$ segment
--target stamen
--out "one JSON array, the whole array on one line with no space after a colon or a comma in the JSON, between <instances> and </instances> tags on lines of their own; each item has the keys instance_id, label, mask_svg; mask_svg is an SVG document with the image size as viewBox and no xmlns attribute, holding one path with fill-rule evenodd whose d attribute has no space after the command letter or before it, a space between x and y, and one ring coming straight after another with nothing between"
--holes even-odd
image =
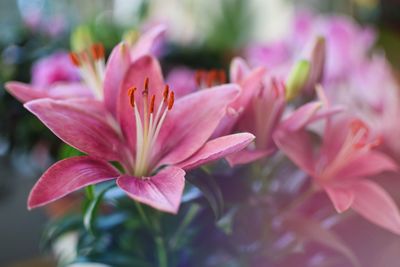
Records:
<instances>
[{"instance_id":1,"label":"stamen","mask_svg":"<svg viewBox=\"0 0 400 267\"><path fill-rule=\"evenodd\" d=\"M222 84L226 83L227 80L226 75L224 70L220 70L219 73L219 80L220 84Z\"/></svg>"},{"instance_id":2,"label":"stamen","mask_svg":"<svg viewBox=\"0 0 400 267\"><path fill-rule=\"evenodd\" d=\"M165 88L163 94L163 98L165 103L167 102L169 93L169 85L165 85Z\"/></svg>"},{"instance_id":3,"label":"stamen","mask_svg":"<svg viewBox=\"0 0 400 267\"><path fill-rule=\"evenodd\" d=\"M81 63L77 54L73 52L69 53L69 56L72 63L77 67L78 67L82 64Z\"/></svg>"},{"instance_id":4,"label":"stamen","mask_svg":"<svg viewBox=\"0 0 400 267\"><path fill-rule=\"evenodd\" d=\"M197 70L195 74L195 80L197 85L200 86L201 86L202 81L204 73L204 71L202 70Z\"/></svg>"},{"instance_id":5,"label":"stamen","mask_svg":"<svg viewBox=\"0 0 400 267\"><path fill-rule=\"evenodd\" d=\"M272 82L272 88L274 92L275 96L275 98L278 98L280 94L278 86L279 86L277 81L276 78L272 78L271 84Z\"/></svg>"},{"instance_id":6,"label":"stamen","mask_svg":"<svg viewBox=\"0 0 400 267\"><path fill-rule=\"evenodd\" d=\"M169 97L168 106L168 110L171 110L173 106L174 102L174 93L175 92L171 91Z\"/></svg>"},{"instance_id":7,"label":"stamen","mask_svg":"<svg viewBox=\"0 0 400 267\"><path fill-rule=\"evenodd\" d=\"M143 95L147 95L148 94L149 86L149 79L147 76L144 82L144 88Z\"/></svg>"},{"instance_id":8,"label":"stamen","mask_svg":"<svg viewBox=\"0 0 400 267\"><path fill-rule=\"evenodd\" d=\"M105 54L104 47L102 44L93 44L91 48L91 51L93 59L96 60L103 59Z\"/></svg>"},{"instance_id":9,"label":"stamen","mask_svg":"<svg viewBox=\"0 0 400 267\"><path fill-rule=\"evenodd\" d=\"M155 98L155 95L153 95L151 99L150 109L150 113L154 113Z\"/></svg>"},{"instance_id":10,"label":"stamen","mask_svg":"<svg viewBox=\"0 0 400 267\"><path fill-rule=\"evenodd\" d=\"M136 89L137 91L136 87L131 87L130 89L129 87L128 94L129 98L131 107L135 107L135 100L134 96Z\"/></svg>"},{"instance_id":11,"label":"stamen","mask_svg":"<svg viewBox=\"0 0 400 267\"><path fill-rule=\"evenodd\" d=\"M212 87L212 86L216 80L217 76L218 75L216 70L212 70L208 72L206 85L208 86L206 87Z\"/></svg>"}]
</instances>

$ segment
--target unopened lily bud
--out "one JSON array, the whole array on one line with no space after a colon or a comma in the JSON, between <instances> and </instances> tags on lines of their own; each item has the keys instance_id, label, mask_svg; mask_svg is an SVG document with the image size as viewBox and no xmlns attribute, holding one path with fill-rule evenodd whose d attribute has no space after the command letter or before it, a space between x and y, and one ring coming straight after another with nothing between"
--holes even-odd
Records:
<instances>
[{"instance_id":1,"label":"unopened lily bud","mask_svg":"<svg viewBox=\"0 0 400 267\"><path fill-rule=\"evenodd\" d=\"M71 50L79 52L85 50L93 44L93 40L90 28L86 25L81 25L76 28L73 32L71 36L70 43L71 41Z\"/></svg>"},{"instance_id":2,"label":"unopened lily bud","mask_svg":"<svg viewBox=\"0 0 400 267\"><path fill-rule=\"evenodd\" d=\"M316 84L318 84L322 81L324 70L325 61L326 55L326 45L325 38L321 36L316 38L313 44L310 57L310 72L306 86L305 85L306 90L314 90Z\"/></svg>"},{"instance_id":3,"label":"unopened lily bud","mask_svg":"<svg viewBox=\"0 0 400 267\"><path fill-rule=\"evenodd\" d=\"M296 97L302 90L305 86L308 80L309 75L310 71L310 65L309 61L305 60L299 60L293 67L286 81L286 99L289 101Z\"/></svg>"}]
</instances>

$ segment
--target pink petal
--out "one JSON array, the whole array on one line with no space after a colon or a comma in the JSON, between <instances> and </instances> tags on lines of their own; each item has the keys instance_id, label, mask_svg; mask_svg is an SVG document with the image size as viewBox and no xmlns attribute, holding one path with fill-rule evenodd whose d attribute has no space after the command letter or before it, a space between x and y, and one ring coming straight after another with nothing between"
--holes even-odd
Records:
<instances>
[{"instance_id":1,"label":"pink petal","mask_svg":"<svg viewBox=\"0 0 400 267\"><path fill-rule=\"evenodd\" d=\"M252 71L240 81L241 91L239 97L229 106L237 110L241 108L246 108L250 102L251 98L257 94L259 89L260 89L262 82L264 76L266 71L264 67L257 68Z\"/></svg>"},{"instance_id":2,"label":"pink petal","mask_svg":"<svg viewBox=\"0 0 400 267\"><path fill-rule=\"evenodd\" d=\"M73 82L68 83L57 83L48 88L49 97L55 99L61 99L82 98L93 98L93 95L89 88L82 83L78 82Z\"/></svg>"},{"instance_id":3,"label":"pink petal","mask_svg":"<svg viewBox=\"0 0 400 267\"><path fill-rule=\"evenodd\" d=\"M217 138L209 141L192 156L188 159L178 164L182 168L186 170L195 168L196 167L208 163L208 162L222 158L230 154L240 151L245 148L248 144L254 140L254 135L247 133L238 133Z\"/></svg>"},{"instance_id":4,"label":"pink petal","mask_svg":"<svg viewBox=\"0 0 400 267\"><path fill-rule=\"evenodd\" d=\"M234 83L240 83L244 78L250 71L250 69L245 60L239 57L237 57L233 59L230 66L230 81Z\"/></svg>"},{"instance_id":5,"label":"pink petal","mask_svg":"<svg viewBox=\"0 0 400 267\"><path fill-rule=\"evenodd\" d=\"M39 88L31 86L31 85L19 82L8 82L5 86L8 92L16 98L23 103L33 100L37 99L46 98L61 99L76 98L92 98L92 94L90 92L88 88L77 82L73 83L59 83L52 86L48 88Z\"/></svg>"},{"instance_id":6,"label":"pink petal","mask_svg":"<svg viewBox=\"0 0 400 267\"><path fill-rule=\"evenodd\" d=\"M355 211L367 219L376 224L396 234L400 234L400 214L398 209L394 201L390 196L381 186L374 182L366 180L362 180L354 184L351 189L352 189L354 195L354 199L352 207Z\"/></svg>"},{"instance_id":7,"label":"pink petal","mask_svg":"<svg viewBox=\"0 0 400 267\"><path fill-rule=\"evenodd\" d=\"M228 161L229 165L233 167L233 166L241 164L246 164L257 160L262 158L267 157L276 151L276 149L262 150L254 150L246 149L241 151L240 151L227 156L226 159Z\"/></svg>"},{"instance_id":8,"label":"pink petal","mask_svg":"<svg viewBox=\"0 0 400 267\"><path fill-rule=\"evenodd\" d=\"M184 161L202 147L214 131L225 114L227 107L237 96L239 92L239 88L235 85L230 84L212 88L188 95L179 99L167 115L166 119L156 143L157 147L155 147L156 154L165 155L159 164L172 164Z\"/></svg>"},{"instance_id":9,"label":"pink petal","mask_svg":"<svg viewBox=\"0 0 400 267\"><path fill-rule=\"evenodd\" d=\"M157 43L163 36L164 35L166 30L166 26L162 24L160 24L148 30L141 35L137 42L132 48L130 52L131 54L132 60L135 60L142 56L148 54L150 54L154 51L152 51Z\"/></svg>"},{"instance_id":10,"label":"pink petal","mask_svg":"<svg viewBox=\"0 0 400 267\"><path fill-rule=\"evenodd\" d=\"M5 84L5 86L6 90L17 99L21 102L24 103L31 100L48 97L48 92L45 90L32 87L31 85L19 82L9 82Z\"/></svg>"},{"instance_id":11,"label":"pink petal","mask_svg":"<svg viewBox=\"0 0 400 267\"><path fill-rule=\"evenodd\" d=\"M108 160L119 160L123 149L121 140L117 130L112 127L113 118L109 115L100 102L93 100L63 100L42 99L26 102L25 107L35 115L56 135L65 142L83 152L93 156Z\"/></svg>"},{"instance_id":12,"label":"pink petal","mask_svg":"<svg viewBox=\"0 0 400 267\"><path fill-rule=\"evenodd\" d=\"M285 120L282 124L282 127L284 127L291 131L295 131L305 127L313 118L313 117L316 113L321 107L321 102L317 101L315 102L311 102L304 105L300 107L290 115L290 117Z\"/></svg>"},{"instance_id":13,"label":"pink petal","mask_svg":"<svg viewBox=\"0 0 400 267\"><path fill-rule=\"evenodd\" d=\"M345 211L350 208L350 207L353 203L354 199L354 195L352 191L348 188L342 187L337 187L325 186L324 188L332 202L337 212L341 213L341 212Z\"/></svg>"},{"instance_id":14,"label":"pink petal","mask_svg":"<svg viewBox=\"0 0 400 267\"><path fill-rule=\"evenodd\" d=\"M374 175L380 173L384 171L395 171L399 167L387 156L377 151L369 151L359 156L355 156L348 160L346 166L337 172L336 175L337 179L343 180L351 178L357 178Z\"/></svg>"},{"instance_id":15,"label":"pink petal","mask_svg":"<svg viewBox=\"0 0 400 267\"><path fill-rule=\"evenodd\" d=\"M305 131L301 130L292 132L282 127L275 131L273 138L277 146L296 164L303 170L309 174L309 175L313 176L314 172L314 156L312 148L313 146L309 134Z\"/></svg>"},{"instance_id":16,"label":"pink petal","mask_svg":"<svg viewBox=\"0 0 400 267\"><path fill-rule=\"evenodd\" d=\"M133 87L137 87L135 100L139 111L143 110L142 106L143 102L142 93L144 86L145 79L149 77L149 97L156 95L155 107L157 107L162 99L162 95L164 88L163 76L162 75L161 68L158 61L154 58L150 56L143 56L129 66L122 81L117 104L117 116L125 136L129 143L131 149L134 150L136 143L136 130L134 112L129 100L128 93L129 88Z\"/></svg>"},{"instance_id":17,"label":"pink petal","mask_svg":"<svg viewBox=\"0 0 400 267\"><path fill-rule=\"evenodd\" d=\"M41 177L30 192L28 203L28 208L31 209L47 204L61 198L66 195L86 186L115 178L119 176L119 172L113 167L105 161L99 160L85 156L70 158L60 161L51 166Z\"/></svg>"},{"instance_id":18,"label":"pink petal","mask_svg":"<svg viewBox=\"0 0 400 267\"><path fill-rule=\"evenodd\" d=\"M111 54L108 59L105 72L104 85L104 100L106 108L114 115L116 114L116 109L117 101L122 80L129 65L130 61L130 54L128 50L129 48L123 43L121 43L112 50Z\"/></svg>"},{"instance_id":19,"label":"pink petal","mask_svg":"<svg viewBox=\"0 0 400 267\"><path fill-rule=\"evenodd\" d=\"M150 177L136 177L125 175L118 178L117 181L118 186L128 194L132 198L137 201L144 203L156 209L167 212L176 214L179 208L180 202L184 187L185 181L184 179L185 173L182 169L176 167L170 166L163 169L155 175Z\"/></svg>"}]
</instances>

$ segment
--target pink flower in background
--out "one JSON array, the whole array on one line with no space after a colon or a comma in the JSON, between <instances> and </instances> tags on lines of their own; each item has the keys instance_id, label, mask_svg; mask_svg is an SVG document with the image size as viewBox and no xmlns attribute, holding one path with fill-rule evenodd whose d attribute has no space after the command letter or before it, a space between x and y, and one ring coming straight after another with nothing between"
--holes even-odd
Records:
<instances>
[{"instance_id":1,"label":"pink flower in background","mask_svg":"<svg viewBox=\"0 0 400 267\"><path fill-rule=\"evenodd\" d=\"M198 86L195 79L195 71L185 67L178 67L173 69L169 72L169 73L167 77L167 82L173 89L174 87L175 96L178 98L193 92L198 89Z\"/></svg>"},{"instance_id":2,"label":"pink flower in background","mask_svg":"<svg viewBox=\"0 0 400 267\"><path fill-rule=\"evenodd\" d=\"M98 101L93 99L63 100L42 99L29 102L25 106L65 142L89 155L87 156L70 158L57 162L46 171L31 191L28 203L29 209L47 204L83 187L115 178L117 185L133 199L163 211L174 213L178 211L184 184L185 171L243 149L255 138L249 133L232 134L209 140L225 113L228 105L237 97L239 89L231 84L190 94L175 101L174 93L164 83L159 63L152 57L144 56L129 65L122 79L119 95L115 98L105 100L109 101L115 99L115 117ZM120 173L108 161L119 161L124 169L124 173Z\"/></svg>"},{"instance_id":3,"label":"pink flower in background","mask_svg":"<svg viewBox=\"0 0 400 267\"><path fill-rule=\"evenodd\" d=\"M302 120L304 110L300 109L283 122L280 128L276 131L274 138L279 148L295 163L304 171L314 179L316 185L327 193L337 211L342 212L350 208L372 222L395 233L400 234L400 214L394 202L385 190L378 184L365 178L386 171L393 171L398 168L389 157L373 148L380 143L380 139L371 137L370 130L360 119L338 118L330 116L323 120L325 124L321 134L321 145L316 149L313 140L317 140L307 130L308 126L316 119Z\"/></svg>"},{"instance_id":4,"label":"pink flower in background","mask_svg":"<svg viewBox=\"0 0 400 267\"><path fill-rule=\"evenodd\" d=\"M246 58L252 66L265 66L270 69L276 75L281 78L285 78L293 63L302 57L307 59L307 53L315 39L322 36L326 39L326 55L324 77L324 82L336 82L348 76L354 68L359 66L364 59L371 48L375 40L375 35L372 29L368 28L362 28L349 18L342 16L319 16L304 12L300 12L296 16L293 22L292 30L284 40L275 41L270 44L257 44L249 46L245 54Z\"/></svg>"},{"instance_id":5,"label":"pink flower in background","mask_svg":"<svg viewBox=\"0 0 400 267\"><path fill-rule=\"evenodd\" d=\"M241 85L242 91L240 95L230 106L237 113L231 116L233 121L230 131L236 132L245 131L254 134L256 137L255 141L248 148L237 153L230 155L227 159L231 165L247 163L272 154L277 149L272 139L272 135L276 127L279 123L286 105L285 94L285 87L282 81L276 79L265 74L265 69L261 68L251 70L243 60L238 58L233 61L231 65L231 80Z\"/></svg>"},{"instance_id":6,"label":"pink flower in background","mask_svg":"<svg viewBox=\"0 0 400 267\"><path fill-rule=\"evenodd\" d=\"M153 51L154 44L158 42L166 30L164 25L158 25L143 33L139 39L130 44L126 43L120 43L113 49L108 59L106 65L104 47L99 44L95 44L85 51L77 53L70 53L70 58L75 67L80 75L77 77L77 71L73 71L71 62L66 62L66 55L47 58L40 62L33 70L32 85L13 81L6 84L7 91L23 103L32 100L42 98L64 99L73 98L94 98L104 102L110 111L115 115L115 99L118 94L120 87L121 80L130 62L134 61L140 57ZM75 75L72 80L65 80L67 76L72 75L72 70Z\"/></svg>"},{"instance_id":7,"label":"pink flower in background","mask_svg":"<svg viewBox=\"0 0 400 267\"><path fill-rule=\"evenodd\" d=\"M326 91L331 102L345 106L349 111L363 119L371 128L371 130L374 134L382 136L382 143L380 147L398 162L400 162L400 145L398 141L400 134L400 125L398 119L398 115L400 111L400 104L399 85L393 76L391 68L384 56L380 55L375 55L370 59L366 59L362 65L353 71L345 81L338 85L328 85Z\"/></svg>"},{"instance_id":8,"label":"pink flower in background","mask_svg":"<svg viewBox=\"0 0 400 267\"><path fill-rule=\"evenodd\" d=\"M42 87L48 87L56 83L61 82L74 82L79 81L80 77L78 71L72 63L69 56L68 52L59 51L40 59L33 65L32 70L32 77L31 82L33 86Z\"/></svg>"}]
</instances>

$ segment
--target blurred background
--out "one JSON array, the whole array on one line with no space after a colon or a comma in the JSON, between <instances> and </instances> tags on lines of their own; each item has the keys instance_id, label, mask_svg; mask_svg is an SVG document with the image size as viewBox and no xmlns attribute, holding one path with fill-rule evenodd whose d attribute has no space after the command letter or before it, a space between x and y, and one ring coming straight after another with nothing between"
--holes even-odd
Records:
<instances>
[{"instance_id":1,"label":"blurred background","mask_svg":"<svg viewBox=\"0 0 400 267\"><path fill-rule=\"evenodd\" d=\"M49 131L24 109L21 104L7 93L3 88L4 82L12 80L30 82L34 64L39 58L57 51L69 51L74 44L73 33L78 25L84 25L90 29L95 38L103 43L108 51L118 42L127 31L136 30L157 23L166 23L169 27L167 39L169 44L162 57L169 62L183 63L188 65L217 66L229 61L232 56L250 43L269 42L280 39L288 33L295 12L306 8L322 14L339 13L351 16L360 23L374 27L378 35L377 47L385 52L395 71L400 67L400 1L394 0L255 0L207 0L202 1L188 0L116 0L112 1L102 0L57 0L1 0L0 5L0 207L0 266L55 266L50 260L46 260L40 250L41 234L49 217L54 218L65 208L61 202L56 206L27 212L26 201L30 190L39 176L55 159L63 157L69 153ZM380 242L390 245L385 253L394 254L400 247L400 241L383 231L378 233ZM363 221L358 223L359 229L371 227L371 235L378 230ZM215 60L207 63L204 58Z\"/></svg>"}]
</instances>

